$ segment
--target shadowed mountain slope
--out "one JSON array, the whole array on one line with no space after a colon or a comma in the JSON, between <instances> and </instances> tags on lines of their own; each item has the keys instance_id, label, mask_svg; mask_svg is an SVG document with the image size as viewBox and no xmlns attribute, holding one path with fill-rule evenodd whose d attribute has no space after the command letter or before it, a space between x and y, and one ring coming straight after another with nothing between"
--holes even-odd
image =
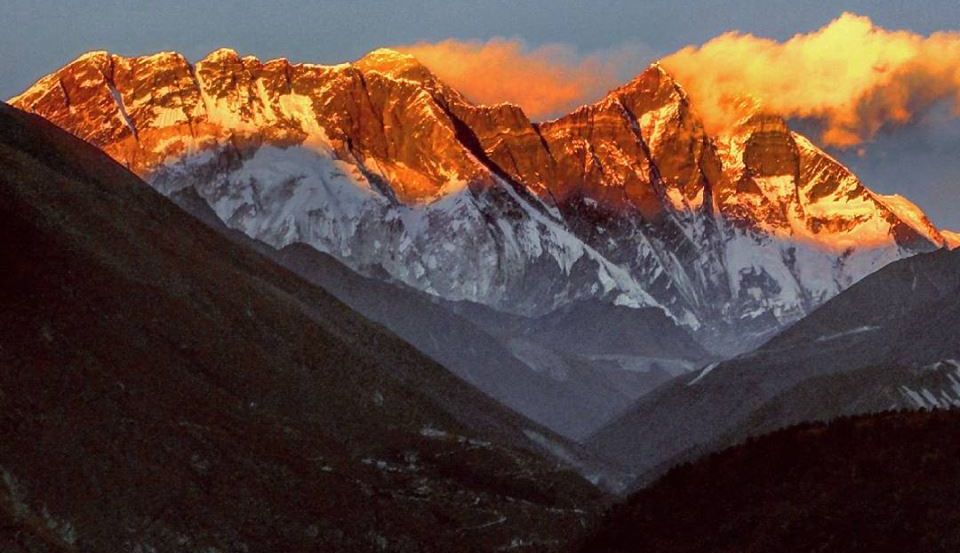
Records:
<instances>
[{"instance_id":1,"label":"shadowed mountain slope","mask_svg":"<svg viewBox=\"0 0 960 553\"><path fill-rule=\"evenodd\" d=\"M828 420L836 416L899 408L950 406L960 402L960 341L956 340L960 319L960 251L943 249L893 263L862 280L755 351L721 363L709 365L698 373L678 378L640 399L630 411L591 437L590 445L643 475L642 484L675 464L730 445L750 435L809 420Z\"/></svg>"},{"instance_id":2,"label":"shadowed mountain slope","mask_svg":"<svg viewBox=\"0 0 960 553\"><path fill-rule=\"evenodd\" d=\"M0 104L0 430L0 550L9 551L281 550L286 551L486 551L517 543L549 548L575 533L601 496L581 478L542 457L549 448L574 460L562 439L494 402L382 328L362 318L333 297L258 254L211 231L95 148L38 118Z\"/></svg>"},{"instance_id":3,"label":"shadowed mountain slope","mask_svg":"<svg viewBox=\"0 0 960 553\"><path fill-rule=\"evenodd\" d=\"M178 205L230 239L249 246L335 296L363 316L381 324L474 386L518 412L571 439L583 439L622 413L640 396L677 373L694 368L697 358L708 355L685 332L656 309L633 310L602 304L595 305L595 319L606 313L625 311L632 314L631 320L659 325L657 331L630 345L628 355L609 357L563 353L570 341L562 346L555 340L537 340L536 331L540 320L506 314L480 305L446 302L397 282L358 274L335 258L299 242L277 250L224 225L206 203L190 188L170 196ZM592 478L604 477L616 489L622 477L585 458L581 469ZM610 332L621 336L626 328L596 327L598 337ZM565 318L569 331L588 323L569 315ZM661 352L667 359L648 358ZM650 324L640 325L637 330L648 330Z\"/></svg>"}]
</instances>

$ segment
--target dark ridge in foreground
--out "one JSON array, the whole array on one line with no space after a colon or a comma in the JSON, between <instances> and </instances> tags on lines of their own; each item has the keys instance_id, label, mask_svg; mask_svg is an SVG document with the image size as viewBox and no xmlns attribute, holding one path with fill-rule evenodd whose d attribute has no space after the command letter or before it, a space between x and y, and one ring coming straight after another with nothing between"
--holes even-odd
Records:
<instances>
[{"instance_id":1,"label":"dark ridge in foreground","mask_svg":"<svg viewBox=\"0 0 960 553\"><path fill-rule=\"evenodd\" d=\"M543 446L563 450L567 441L503 408L379 326L364 319L331 296L256 253L213 232L91 146L40 119L0 104L0 509L0 552L17 553L40 551L488 551L519 544L529 550L549 550L577 534L603 497L580 477L541 456Z\"/></svg>"},{"instance_id":2,"label":"dark ridge in foreground","mask_svg":"<svg viewBox=\"0 0 960 553\"><path fill-rule=\"evenodd\" d=\"M670 471L667 475L608 514L598 530L578 550L583 553L619 553L655 551L659 553L784 552L835 551L849 553L904 552L956 552L960 546L960 412L954 411L900 412L840 419L828 424L805 424L767 435Z\"/></svg>"}]
</instances>

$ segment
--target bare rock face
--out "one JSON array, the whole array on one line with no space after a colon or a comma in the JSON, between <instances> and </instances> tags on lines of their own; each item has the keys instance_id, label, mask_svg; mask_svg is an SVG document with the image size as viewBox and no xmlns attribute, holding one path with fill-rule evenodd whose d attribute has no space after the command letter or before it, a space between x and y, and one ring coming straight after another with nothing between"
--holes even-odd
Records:
<instances>
[{"instance_id":1,"label":"bare rock face","mask_svg":"<svg viewBox=\"0 0 960 553\"><path fill-rule=\"evenodd\" d=\"M683 88L656 64L603 98L550 122L533 122L515 105L477 106L445 84L412 56L381 48L352 63L326 66L242 57L230 50L217 50L193 65L175 52L129 59L99 51L80 57L10 101L17 107L39 114L101 148L167 194L192 186L227 224L278 247L301 241L334 255L364 273L382 272L427 292L455 300L468 299L517 313L541 314L576 300L592 299L632 306L658 306L709 341L735 332L757 339L802 315L862 277L894 259L946 245L946 238L906 199L874 195L852 173L772 114L756 114L727 136L709 136Z\"/></svg>"},{"instance_id":2,"label":"bare rock face","mask_svg":"<svg viewBox=\"0 0 960 553\"><path fill-rule=\"evenodd\" d=\"M799 155L797 146L791 135L786 123L783 119L775 115L760 114L749 119L744 126L749 135L745 145L743 160L746 170L746 176L769 177L781 175L791 176L796 180L799 176Z\"/></svg>"},{"instance_id":3,"label":"bare rock face","mask_svg":"<svg viewBox=\"0 0 960 553\"><path fill-rule=\"evenodd\" d=\"M649 218L657 218L671 200L701 205L704 189L708 191L719 176L719 162L699 121L693 113L685 94L659 66L655 64L629 83L609 94L600 102L580 108L571 114L542 125L542 132L552 151L558 152L563 176L554 184L553 195L561 200L572 194L582 194L617 209L636 209Z\"/></svg>"}]
</instances>

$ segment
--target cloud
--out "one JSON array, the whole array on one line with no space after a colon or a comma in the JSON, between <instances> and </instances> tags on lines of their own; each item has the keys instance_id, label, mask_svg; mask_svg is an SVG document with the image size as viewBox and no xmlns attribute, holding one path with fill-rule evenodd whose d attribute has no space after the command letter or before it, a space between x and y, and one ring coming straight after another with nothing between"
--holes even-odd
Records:
<instances>
[{"instance_id":1,"label":"cloud","mask_svg":"<svg viewBox=\"0 0 960 553\"><path fill-rule=\"evenodd\" d=\"M531 48L519 39L495 38L485 41L478 41L450 39L433 43L423 42L393 47L416 57L442 80L457 89L472 101L484 104L494 104L506 101L520 105L531 119L541 119L560 115L580 105L600 98L609 90L621 84L644 67L653 58L651 49L639 43L626 44L610 49L583 55L569 45L553 43Z\"/></svg>"},{"instance_id":2,"label":"cloud","mask_svg":"<svg viewBox=\"0 0 960 553\"><path fill-rule=\"evenodd\" d=\"M845 13L821 29L780 42L737 32L723 34L698 47L690 46L664 58L662 64L688 92L709 129L720 132L751 110L759 108L793 118L810 118L822 124L821 142L839 147L855 146L883 129L911 123L932 106L943 100L953 101L953 116L960 112L960 33L942 32L925 36L908 31L890 31L877 26L867 17Z\"/></svg>"},{"instance_id":3,"label":"cloud","mask_svg":"<svg viewBox=\"0 0 960 553\"><path fill-rule=\"evenodd\" d=\"M856 147L882 130L914 123L935 104L950 100L954 117L960 114L960 32L942 32L924 35L902 30L886 30L865 17L846 12L819 30L797 35L783 42L734 31L716 37L699 46L688 46L661 59L661 63L688 92L709 131L720 134L750 112L760 109L815 122L822 144L844 148ZM518 104L535 120L562 115L578 106L597 99L642 71L654 57L652 49L638 42L582 55L571 45L553 43L531 48L520 39L494 38L486 41L450 39L432 43L424 42L395 47L416 56L439 77L477 103L492 104L506 101Z\"/></svg>"}]
</instances>

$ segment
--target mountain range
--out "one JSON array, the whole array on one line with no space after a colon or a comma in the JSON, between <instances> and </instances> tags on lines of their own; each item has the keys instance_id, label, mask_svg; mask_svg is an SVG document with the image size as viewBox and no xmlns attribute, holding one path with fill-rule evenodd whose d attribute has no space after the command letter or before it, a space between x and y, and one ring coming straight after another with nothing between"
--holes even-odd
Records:
<instances>
[{"instance_id":1,"label":"mountain range","mask_svg":"<svg viewBox=\"0 0 960 553\"><path fill-rule=\"evenodd\" d=\"M774 114L754 113L727 135L708 136L690 98L663 68L655 64L602 99L552 121L533 122L515 105L478 106L439 80L412 56L388 49L377 50L352 63L329 66L260 60L222 48L193 64L175 52L128 58L99 51L83 55L11 100L12 105L40 115L97 146L167 195L192 186L226 224L278 249L299 241L334 256L366 276L379 274L446 300L475 302L512 314L540 316L577 301L593 300L631 307L658 307L713 351L726 354L747 350L889 261L956 243L956 235L938 230L908 199L871 193L853 174Z\"/></svg>"}]
</instances>

